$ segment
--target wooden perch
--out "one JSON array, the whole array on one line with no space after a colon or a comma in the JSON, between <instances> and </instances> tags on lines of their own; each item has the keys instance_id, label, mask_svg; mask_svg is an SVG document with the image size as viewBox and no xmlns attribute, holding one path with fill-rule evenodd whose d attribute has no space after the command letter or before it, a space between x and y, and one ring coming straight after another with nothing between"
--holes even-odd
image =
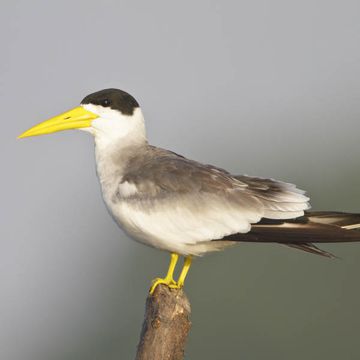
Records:
<instances>
[{"instance_id":1,"label":"wooden perch","mask_svg":"<svg viewBox=\"0 0 360 360\"><path fill-rule=\"evenodd\" d=\"M184 358L184 352L185 344L191 325L189 318L191 310L189 301L182 289L170 289L164 285L159 285L156 289L153 295L149 295L146 301L145 317L140 337L140 340L137 351L136 360L180 360Z\"/></svg>"}]
</instances>

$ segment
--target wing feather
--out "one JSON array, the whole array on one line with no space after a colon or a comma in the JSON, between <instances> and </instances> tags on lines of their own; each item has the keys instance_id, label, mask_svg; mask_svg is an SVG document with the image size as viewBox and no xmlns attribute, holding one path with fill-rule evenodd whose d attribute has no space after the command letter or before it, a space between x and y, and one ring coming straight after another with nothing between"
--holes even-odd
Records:
<instances>
[{"instance_id":1,"label":"wing feather","mask_svg":"<svg viewBox=\"0 0 360 360\"><path fill-rule=\"evenodd\" d=\"M295 185L277 181L273 179L264 179L242 175L234 176L222 169L190 160L169 151L149 146L148 151L131 159L126 167L115 198L120 203L126 205L127 218L131 218L131 226L144 237L147 233L149 238L161 237L163 242L185 242L191 244L217 239L236 233L245 233L251 230L251 224L259 222L261 218L280 219L295 218L304 214L304 210L309 208L308 202L309 198L304 195L304 191L297 189ZM160 228L154 224L161 224ZM128 190L122 192L122 188ZM133 216L129 215L133 210Z\"/></svg>"}]
</instances>

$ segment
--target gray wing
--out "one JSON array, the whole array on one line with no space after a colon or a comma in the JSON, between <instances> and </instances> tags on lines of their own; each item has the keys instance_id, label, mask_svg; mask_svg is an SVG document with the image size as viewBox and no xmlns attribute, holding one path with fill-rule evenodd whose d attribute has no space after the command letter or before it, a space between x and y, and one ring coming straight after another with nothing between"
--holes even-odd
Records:
<instances>
[{"instance_id":1,"label":"gray wing","mask_svg":"<svg viewBox=\"0 0 360 360\"><path fill-rule=\"evenodd\" d=\"M230 198L237 200L252 198L264 209L263 217L276 219L281 218L292 218L303 215L303 210L309 209L308 198L303 190L297 189L295 185L277 180L243 175L232 175L224 169L190 160L172 152L151 146L145 156L135 158L129 163L125 172L126 174L122 179L122 183L134 184L137 189L136 197L161 199L165 197L178 197L182 195L215 195L226 201Z\"/></svg>"},{"instance_id":2,"label":"gray wing","mask_svg":"<svg viewBox=\"0 0 360 360\"><path fill-rule=\"evenodd\" d=\"M285 219L298 217L303 215L305 210L310 208L308 197L304 195L305 191L297 188L296 185L272 179L268 179L257 177L252 177L244 175L238 175L234 177L248 186L246 191L262 201L266 210L264 217L271 219Z\"/></svg>"},{"instance_id":3,"label":"gray wing","mask_svg":"<svg viewBox=\"0 0 360 360\"><path fill-rule=\"evenodd\" d=\"M137 187L139 193L145 196L155 197L161 195L188 194L193 192L214 193L222 193L241 188L246 189L248 185L240 180L236 179L224 170L210 165L203 164L187 159L169 151L156 149L153 154L149 154L141 159L135 158L128 165L122 180L123 183L126 182L133 184Z\"/></svg>"},{"instance_id":4,"label":"gray wing","mask_svg":"<svg viewBox=\"0 0 360 360\"><path fill-rule=\"evenodd\" d=\"M219 239L230 234L248 232L251 228L251 224L259 222L263 218L280 219L293 218L303 215L305 209L309 207L307 197L293 185L269 179L263 179L244 176L234 176L222 169L190 160L168 151L150 146L147 152L135 157L128 163L121 181L117 195L119 201L124 200L141 211L146 212L146 221L151 222L151 215L158 221L160 216L163 229L168 229L164 237L177 231L187 238L189 243ZM134 190L130 193L120 189L130 187ZM138 221L136 227L144 227L143 223Z\"/></svg>"}]
</instances>

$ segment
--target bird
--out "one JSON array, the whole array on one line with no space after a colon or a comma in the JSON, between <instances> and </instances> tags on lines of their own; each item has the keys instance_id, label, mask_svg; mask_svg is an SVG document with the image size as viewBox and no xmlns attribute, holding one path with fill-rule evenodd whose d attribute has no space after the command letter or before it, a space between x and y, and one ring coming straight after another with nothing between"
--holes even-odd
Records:
<instances>
[{"instance_id":1,"label":"bird","mask_svg":"<svg viewBox=\"0 0 360 360\"><path fill-rule=\"evenodd\" d=\"M175 289L182 288L194 257L198 257L210 252L222 250L240 242L276 243L330 258L336 257L332 254L317 247L315 243L349 242L360 241L360 214L331 211L310 211L310 199L304 191L289 183L273 179L244 175L234 175L221 168L192 160L169 150L151 145L147 139L144 118L140 105L132 95L119 89L111 88L98 91L86 96L77 107L34 126L17 137L22 138L47 134L65 130L78 129L89 133L94 137L96 169L106 207L115 221L131 238L144 244L170 253L170 263L165 277L154 278L149 292L153 295L158 285L162 284ZM178 278L174 280L174 272L180 256L184 256L184 262Z\"/></svg>"}]
</instances>

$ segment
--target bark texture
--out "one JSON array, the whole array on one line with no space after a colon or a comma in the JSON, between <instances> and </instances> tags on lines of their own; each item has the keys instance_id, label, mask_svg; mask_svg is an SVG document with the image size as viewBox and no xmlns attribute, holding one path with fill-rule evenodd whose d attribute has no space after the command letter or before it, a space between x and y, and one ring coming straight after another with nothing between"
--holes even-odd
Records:
<instances>
[{"instance_id":1,"label":"bark texture","mask_svg":"<svg viewBox=\"0 0 360 360\"><path fill-rule=\"evenodd\" d=\"M160 284L156 289L153 295L149 295L146 302L145 317L140 337L136 358L136 360L180 360L184 358L184 350L187 337L191 326L190 317L191 310L189 301L182 289L170 289L166 286Z\"/></svg>"}]
</instances>

